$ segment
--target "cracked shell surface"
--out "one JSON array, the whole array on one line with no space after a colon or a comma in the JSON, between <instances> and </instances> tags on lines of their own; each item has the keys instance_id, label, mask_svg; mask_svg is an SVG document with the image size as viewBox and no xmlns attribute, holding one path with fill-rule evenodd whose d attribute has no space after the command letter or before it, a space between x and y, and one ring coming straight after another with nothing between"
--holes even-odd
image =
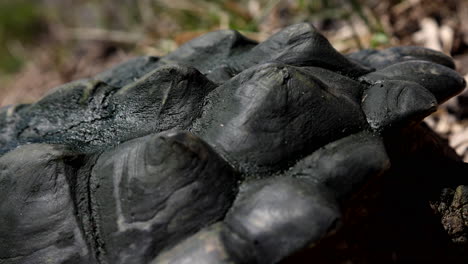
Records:
<instances>
[{"instance_id":1,"label":"cracked shell surface","mask_svg":"<svg viewBox=\"0 0 468 264\"><path fill-rule=\"evenodd\" d=\"M311 24L303 23L286 27L262 43L257 43L232 30L212 32L186 43L177 50L163 57L138 57L89 79L76 81L57 88L35 103L27 105L14 105L0 109L0 249L0 262L9 264L44 263L275 263L319 241L341 225L341 205L371 180L387 172L393 166L384 143L387 136L399 130L415 126L441 103L464 89L466 83L454 70L452 59L440 53L417 47L397 47L382 51L361 51L344 57Z\"/></svg>"}]
</instances>

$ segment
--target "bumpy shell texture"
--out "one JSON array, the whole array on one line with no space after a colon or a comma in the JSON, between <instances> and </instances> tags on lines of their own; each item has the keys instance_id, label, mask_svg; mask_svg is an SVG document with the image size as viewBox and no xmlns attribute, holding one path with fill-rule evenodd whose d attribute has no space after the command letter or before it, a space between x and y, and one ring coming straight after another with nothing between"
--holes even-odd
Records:
<instances>
[{"instance_id":1,"label":"bumpy shell texture","mask_svg":"<svg viewBox=\"0 0 468 264\"><path fill-rule=\"evenodd\" d=\"M453 59L441 53L417 47L399 47L380 51L366 50L343 56L311 25L305 23L288 27L259 44L231 30L212 32L191 41L164 57L138 57L91 78L70 83L57 88L36 103L10 106L0 110L0 263L275 263L321 239L337 226L341 218L340 205L372 178L384 173L392 166L383 142L386 135L418 123L440 104L463 90L466 81L454 71Z\"/></svg>"}]
</instances>

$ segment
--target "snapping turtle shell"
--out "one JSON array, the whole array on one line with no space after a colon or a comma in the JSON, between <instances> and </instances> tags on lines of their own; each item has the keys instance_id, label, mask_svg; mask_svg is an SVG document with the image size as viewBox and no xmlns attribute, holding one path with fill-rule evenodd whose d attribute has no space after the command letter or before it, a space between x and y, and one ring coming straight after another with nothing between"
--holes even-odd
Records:
<instances>
[{"instance_id":1,"label":"snapping turtle shell","mask_svg":"<svg viewBox=\"0 0 468 264\"><path fill-rule=\"evenodd\" d=\"M340 207L368 182L392 168L392 156L388 152L388 142L403 131L411 131L440 104L464 90L465 80L455 72L452 58L438 52L418 47L398 47L381 51L367 50L343 56L310 24L304 23L285 28L262 43L257 43L232 30L212 32L191 41L164 57L138 57L86 80L80 80L58 87L36 103L10 106L0 110L0 263L274 263L318 241L337 228L342 218Z\"/></svg>"}]
</instances>

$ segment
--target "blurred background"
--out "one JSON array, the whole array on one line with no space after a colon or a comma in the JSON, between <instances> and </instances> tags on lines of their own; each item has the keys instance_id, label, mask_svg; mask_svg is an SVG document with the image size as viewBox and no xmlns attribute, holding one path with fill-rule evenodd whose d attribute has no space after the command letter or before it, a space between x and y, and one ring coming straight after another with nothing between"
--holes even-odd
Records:
<instances>
[{"instance_id":1,"label":"blurred background","mask_svg":"<svg viewBox=\"0 0 468 264\"><path fill-rule=\"evenodd\" d=\"M262 41L282 27L299 22L307 21L312 23L327 36L337 50L345 53L365 48L383 48L396 45L419 45L438 50L455 57L459 73L468 77L468 0L137 0L0 0L0 106L16 103L34 102L51 88L72 80L88 77L138 54L161 56L175 49L183 43L206 32L221 29L235 29L255 40ZM468 115L468 94L451 101L443 108L426 120L439 133L450 140L451 144L468 160L468 126L465 119Z\"/></svg>"}]
</instances>

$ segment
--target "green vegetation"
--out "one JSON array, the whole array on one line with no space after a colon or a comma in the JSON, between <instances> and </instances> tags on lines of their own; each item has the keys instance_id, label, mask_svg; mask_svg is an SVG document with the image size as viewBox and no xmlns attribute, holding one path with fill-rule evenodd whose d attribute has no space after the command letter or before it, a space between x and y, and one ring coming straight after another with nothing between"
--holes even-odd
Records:
<instances>
[{"instance_id":1,"label":"green vegetation","mask_svg":"<svg viewBox=\"0 0 468 264\"><path fill-rule=\"evenodd\" d=\"M13 1L0 1L0 72L14 72L20 68L26 54L21 54L24 47L24 43L30 43L36 39L43 30L43 17L41 16L40 7L35 1L19 0Z\"/></svg>"}]
</instances>

